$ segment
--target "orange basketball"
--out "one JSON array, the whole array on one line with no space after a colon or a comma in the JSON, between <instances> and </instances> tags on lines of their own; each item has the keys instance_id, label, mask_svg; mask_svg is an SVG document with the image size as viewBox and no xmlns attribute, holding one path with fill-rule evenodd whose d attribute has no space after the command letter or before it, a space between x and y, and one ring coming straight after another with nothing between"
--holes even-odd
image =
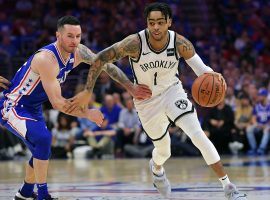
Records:
<instances>
[{"instance_id":1,"label":"orange basketball","mask_svg":"<svg viewBox=\"0 0 270 200\"><path fill-rule=\"evenodd\" d=\"M223 81L226 81L223 79L219 80L217 76L213 74L204 74L196 78L192 86L192 95L195 102L204 107L213 107L217 105L224 100L225 94L226 93L225 88L223 85Z\"/></svg>"}]
</instances>

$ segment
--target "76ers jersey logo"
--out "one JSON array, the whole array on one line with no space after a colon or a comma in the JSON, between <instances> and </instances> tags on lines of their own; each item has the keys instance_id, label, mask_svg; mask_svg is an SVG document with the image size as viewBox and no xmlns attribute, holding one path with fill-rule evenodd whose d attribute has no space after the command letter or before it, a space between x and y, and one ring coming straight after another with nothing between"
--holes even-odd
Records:
<instances>
[{"instance_id":1,"label":"76ers jersey logo","mask_svg":"<svg viewBox=\"0 0 270 200\"><path fill-rule=\"evenodd\" d=\"M177 100L175 103L175 105L179 108L183 110L187 108L188 104L187 100L181 99L182 100Z\"/></svg>"}]
</instances>

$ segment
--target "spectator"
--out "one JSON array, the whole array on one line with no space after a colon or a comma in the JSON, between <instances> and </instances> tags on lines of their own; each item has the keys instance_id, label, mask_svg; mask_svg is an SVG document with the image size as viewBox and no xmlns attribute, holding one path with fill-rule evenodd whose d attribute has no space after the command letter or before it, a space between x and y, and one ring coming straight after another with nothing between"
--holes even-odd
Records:
<instances>
[{"instance_id":1,"label":"spectator","mask_svg":"<svg viewBox=\"0 0 270 200\"><path fill-rule=\"evenodd\" d=\"M252 114L252 107L251 102L248 95L242 92L238 94L238 103L236 107L235 114L235 120L234 124L235 124L236 131L232 133L232 141L233 142L229 143L229 147L232 153L234 154L238 154L238 151L242 149L245 146L243 145L247 146L246 137L246 131L247 127L251 124Z\"/></svg>"},{"instance_id":2,"label":"spectator","mask_svg":"<svg viewBox=\"0 0 270 200\"><path fill-rule=\"evenodd\" d=\"M112 95L108 94L107 94L104 99L104 103L100 110L101 110L102 113L107 116L109 121L109 125L113 127L114 128L116 128L118 123L120 113L121 109L122 108L117 105L116 104Z\"/></svg>"},{"instance_id":3,"label":"spectator","mask_svg":"<svg viewBox=\"0 0 270 200\"><path fill-rule=\"evenodd\" d=\"M270 129L270 103L267 103L267 97L268 93L266 89L265 88L261 88L258 92L258 101L255 105L253 111L252 123L247 129L247 136L250 147L250 149L248 152L249 155L255 155L256 153L260 155L264 155L266 152L269 139L270 135L269 131ZM257 149L257 143L256 138L255 136L262 131L262 137L260 141L259 147Z\"/></svg>"},{"instance_id":4,"label":"spectator","mask_svg":"<svg viewBox=\"0 0 270 200\"><path fill-rule=\"evenodd\" d=\"M224 101L223 101L215 107L211 109L208 116L206 121L206 125L204 127L206 133L217 149L220 154L225 154L229 152L228 145L231 140L232 134L232 132L234 128L234 114L231 107L228 105L226 105Z\"/></svg>"},{"instance_id":5,"label":"spectator","mask_svg":"<svg viewBox=\"0 0 270 200\"><path fill-rule=\"evenodd\" d=\"M108 119L106 115L104 115L104 120L100 127L97 127L92 130L94 131L90 131L84 132L84 137L86 137L89 145L93 148L93 150L88 156L89 158L96 157L96 156L101 159L102 155L113 155L113 153L114 143L112 138L116 133L110 125Z\"/></svg>"},{"instance_id":6,"label":"spectator","mask_svg":"<svg viewBox=\"0 0 270 200\"><path fill-rule=\"evenodd\" d=\"M129 98L125 100L125 106L127 107L121 110L119 119L118 124L118 129L116 139L116 156L117 156L121 157L123 153L124 147L125 145L130 144L137 144L139 136L142 131L140 122L136 111L134 108L133 99Z\"/></svg>"},{"instance_id":7,"label":"spectator","mask_svg":"<svg viewBox=\"0 0 270 200\"><path fill-rule=\"evenodd\" d=\"M71 124L72 124L70 118L66 115L62 113L59 113L57 120L57 125L56 127L52 129L53 140L52 145L52 158L64 158L71 157L71 153L73 149L74 139L75 135L78 130L78 128L76 127L72 127Z\"/></svg>"}]
</instances>

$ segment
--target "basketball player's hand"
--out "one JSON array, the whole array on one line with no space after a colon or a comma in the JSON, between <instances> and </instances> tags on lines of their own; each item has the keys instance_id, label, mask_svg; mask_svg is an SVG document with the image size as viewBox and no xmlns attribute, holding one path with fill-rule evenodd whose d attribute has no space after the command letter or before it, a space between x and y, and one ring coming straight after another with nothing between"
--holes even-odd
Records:
<instances>
[{"instance_id":1,"label":"basketball player's hand","mask_svg":"<svg viewBox=\"0 0 270 200\"><path fill-rule=\"evenodd\" d=\"M152 96L152 92L148 86L143 84L135 84L137 85L133 85L133 86L129 91L133 98L137 99L138 100L144 100L148 99Z\"/></svg>"},{"instance_id":2,"label":"basketball player's hand","mask_svg":"<svg viewBox=\"0 0 270 200\"><path fill-rule=\"evenodd\" d=\"M103 122L104 118L104 116L100 110L96 109L88 109L84 112L86 112L87 118L88 119L91 121L95 122L99 127L100 127Z\"/></svg>"},{"instance_id":3,"label":"basketball player's hand","mask_svg":"<svg viewBox=\"0 0 270 200\"><path fill-rule=\"evenodd\" d=\"M64 107L64 111L67 113L69 113L80 110L82 111L86 110L87 107L88 109L88 105L91 98L91 93L85 90L81 91L83 92L80 92L72 98L68 100L69 102L70 103L65 106Z\"/></svg>"},{"instance_id":4,"label":"basketball player's hand","mask_svg":"<svg viewBox=\"0 0 270 200\"><path fill-rule=\"evenodd\" d=\"M8 81L8 80L1 76L0 77L0 86L1 88L8 89L8 85L12 84Z\"/></svg>"},{"instance_id":5,"label":"basketball player's hand","mask_svg":"<svg viewBox=\"0 0 270 200\"><path fill-rule=\"evenodd\" d=\"M227 88L227 85L225 80L221 73L219 73L212 71L214 72L207 72L204 74L212 74L218 77L218 80L222 82L222 84L225 89L226 92Z\"/></svg>"}]
</instances>

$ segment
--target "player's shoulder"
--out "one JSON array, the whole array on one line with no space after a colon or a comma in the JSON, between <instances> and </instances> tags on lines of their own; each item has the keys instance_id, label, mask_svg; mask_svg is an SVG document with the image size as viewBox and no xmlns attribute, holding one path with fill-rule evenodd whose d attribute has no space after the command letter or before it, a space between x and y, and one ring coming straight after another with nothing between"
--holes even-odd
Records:
<instances>
[{"instance_id":1,"label":"player's shoulder","mask_svg":"<svg viewBox=\"0 0 270 200\"><path fill-rule=\"evenodd\" d=\"M135 34L132 34L128 36L121 41L122 42L128 45L137 45L135 44L140 45L140 41L139 36L136 32Z\"/></svg>"},{"instance_id":2,"label":"player's shoulder","mask_svg":"<svg viewBox=\"0 0 270 200\"><path fill-rule=\"evenodd\" d=\"M179 53L184 59L192 57L195 53L195 50L193 44L185 37L184 36L177 33L176 34L176 38L175 43Z\"/></svg>"},{"instance_id":3,"label":"player's shoulder","mask_svg":"<svg viewBox=\"0 0 270 200\"><path fill-rule=\"evenodd\" d=\"M175 32L176 37L176 41L177 40L179 41L186 40L188 39L184 36L180 34Z\"/></svg>"},{"instance_id":4,"label":"player's shoulder","mask_svg":"<svg viewBox=\"0 0 270 200\"><path fill-rule=\"evenodd\" d=\"M128 36L121 41L117 43L116 44L116 48L120 53L121 51L123 55L133 57L131 58L135 58L138 57L140 52L141 44L139 37L137 34L132 34Z\"/></svg>"},{"instance_id":5,"label":"player's shoulder","mask_svg":"<svg viewBox=\"0 0 270 200\"><path fill-rule=\"evenodd\" d=\"M36 53L35 54L33 58L33 61L36 62L40 62L44 63L42 62L51 63L55 63L57 60L54 54L49 51L40 51Z\"/></svg>"},{"instance_id":6,"label":"player's shoulder","mask_svg":"<svg viewBox=\"0 0 270 200\"><path fill-rule=\"evenodd\" d=\"M36 53L35 54L33 58L31 63L31 67L34 72L38 74L40 74L40 72L45 70L45 71L49 72L54 73L54 69L57 69L52 66L59 64L57 62L57 60L53 54L49 52L45 51L40 51Z\"/></svg>"}]
</instances>

